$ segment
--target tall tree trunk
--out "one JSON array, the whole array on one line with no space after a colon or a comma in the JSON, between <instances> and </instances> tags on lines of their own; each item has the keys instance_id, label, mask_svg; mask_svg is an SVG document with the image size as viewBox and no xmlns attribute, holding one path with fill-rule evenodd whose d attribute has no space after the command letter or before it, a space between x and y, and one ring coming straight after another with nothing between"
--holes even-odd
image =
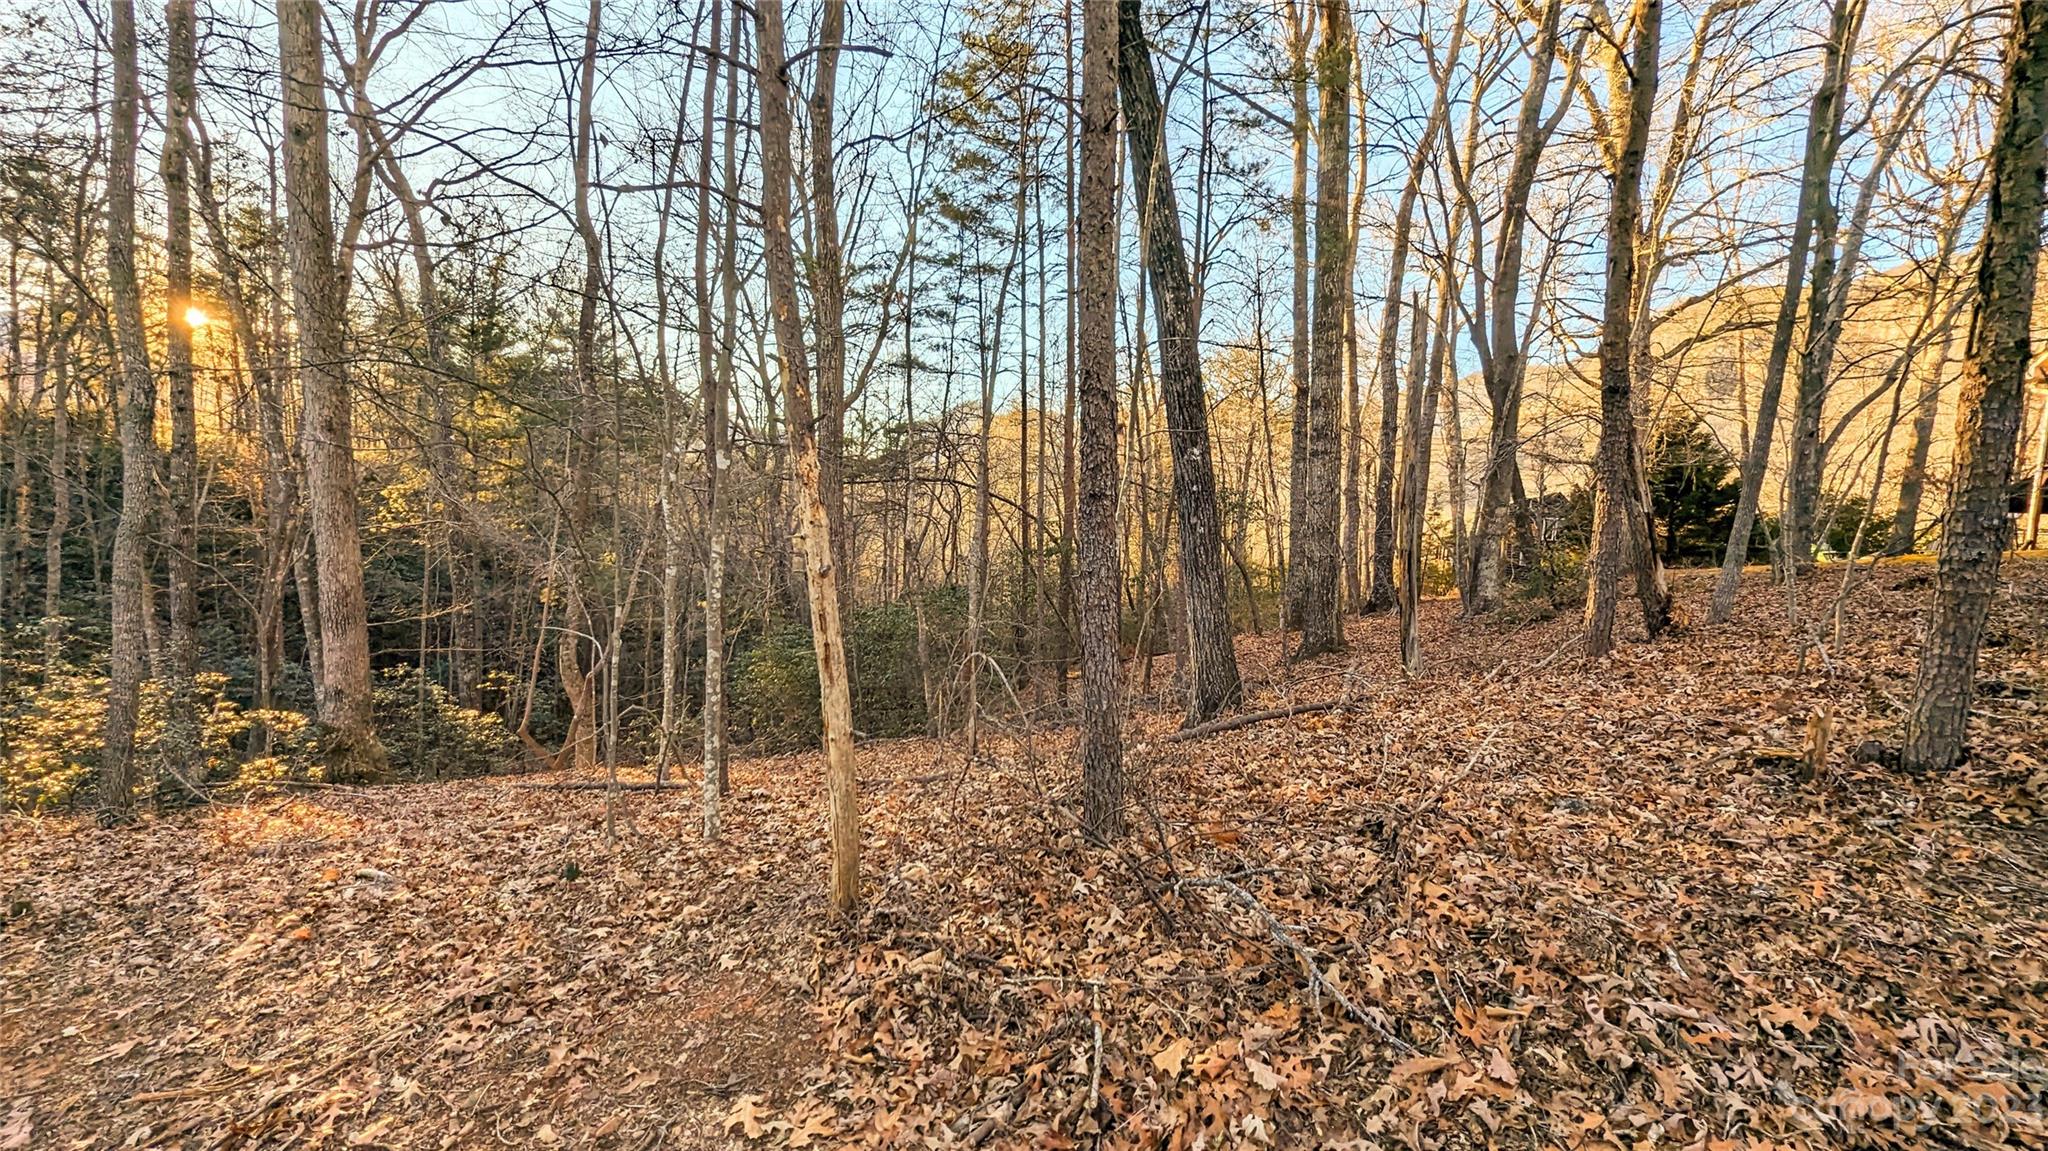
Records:
<instances>
[{"instance_id":1,"label":"tall tree trunk","mask_svg":"<svg viewBox=\"0 0 2048 1151\"><path fill-rule=\"evenodd\" d=\"M1306 431L1310 362L1310 269L1312 257L1308 216L1309 156L1314 129L1313 112L1309 97L1310 62L1309 57L1315 10L1313 0L1285 0L1289 58L1289 88L1291 109L1292 179L1288 204L1292 255L1290 365L1291 388L1289 497L1288 524L1301 520L1306 494ZM1291 540L1282 552L1284 600L1283 628L1299 626L1300 594Z\"/></svg>"},{"instance_id":2,"label":"tall tree trunk","mask_svg":"<svg viewBox=\"0 0 2048 1151\"><path fill-rule=\"evenodd\" d=\"M1158 331L1161 391L1165 409L1179 537L1179 564L1193 670L1187 722L1200 723L1241 700L1242 690L1232 640L1221 555L1221 531L1191 285L1173 184L1166 163L1163 116L1138 0L1119 0L1119 87L1126 126L1137 207L1146 233L1145 251ZM1335 535L1324 544L1334 563ZM1349 156L1339 148L1339 165L1346 166ZM1333 568L1330 591L1336 591Z\"/></svg>"},{"instance_id":3,"label":"tall tree trunk","mask_svg":"<svg viewBox=\"0 0 2048 1151\"><path fill-rule=\"evenodd\" d=\"M1422 178L1448 116L1449 84L1462 48L1465 29L1465 4L1461 1L1447 52L1445 65L1425 128L1412 158L1396 208L1388 260L1388 276L1379 328L1375 373L1381 402L1374 487L1370 573L1364 610L1380 612L1395 605L1396 469L1400 399L1397 365L1403 289L1412 242L1413 224Z\"/></svg>"},{"instance_id":4,"label":"tall tree trunk","mask_svg":"<svg viewBox=\"0 0 2048 1151\"><path fill-rule=\"evenodd\" d=\"M67 292L51 302L53 318L49 326L51 345L48 356L52 378L52 414L48 469L51 480L52 516L44 541L43 657L46 673L53 673L62 661L66 627L63 611L64 574L63 569L64 548L71 510L71 478L69 421L71 370L70 361L71 327L65 316Z\"/></svg>"},{"instance_id":5,"label":"tall tree trunk","mask_svg":"<svg viewBox=\"0 0 2048 1151\"><path fill-rule=\"evenodd\" d=\"M166 6L167 54L164 141L159 168L166 201L166 240L164 364L171 414L171 438L164 534L169 563L169 704L165 737L166 767L189 788L202 782L203 758L193 680L197 665L199 484L195 413L192 308L192 219L190 185L191 123L196 65L195 0L169 0Z\"/></svg>"},{"instance_id":6,"label":"tall tree trunk","mask_svg":"<svg viewBox=\"0 0 2048 1151\"><path fill-rule=\"evenodd\" d=\"M813 241L810 271L816 371L817 423L821 476L831 526L842 616L850 605L853 591L852 548L845 481L846 349L844 317L846 287L835 171L834 123L839 60L847 7L844 3L821 4L815 55L815 79L809 106L810 223Z\"/></svg>"},{"instance_id":7,"label":"tall tree trunk","mask_svg":"<svg viewBox=\"0 0 2048 1151\"><path fill-rule=\"evenodd\" d=\"M1489 407L1490 429L1468 557L1459 557L1471 569L1466 581L1473 595L1466 609L1474 613L1488 612L1499 606L1506 569L1506 551L1515 514L1521 442L1519 420L1525 373L1519 327L1520 289L1529 204L1542 155L1557 121L1542 115L1558 50L1562 0L1548 0L1542 11L1519 112L1513 156L1503 195L1484 330L1475 323ZM1480 235L1478 221L1472 219L1475 239Z\"/></svg>"},{"instance_id":8,"label":"tall tree trunk","mask_svg":"<svg viewBox=\"0 0 2048 1151\"><path fill-rule=\"evenodd\" d=\"M1116 364L1117 226L1116 150L1118 29L1116 13L1106 2L1084 6L1078 215L1076 221L1075 323L1079 434L1077 577L1076 600L1081 651L1083 822L1088 834L1103 841L1121 835L1124 826L1125 781L1122 762L1120 621L1121 547L1116 516L1118 493Z\"/></svg>"},{"instance_id":9,"label":"tall tree trunk","mask_svg":"<svg viewBox=\"0 0 2048 1151\"><path fill-rule=\"evenodd\" d=\"M1991 185L1977 275L1977 292L1965 349L1957 434L1952 460L1954 494L1943 531L1933 607L1905 731L1902 762L1910 770L1946 769L1963 758L1978 655L2006 539L2008 488L2025 401L2025 376L2031 353L2030 329L2043 214L2044 163L2048 154L2048 6L2016 0L2007 59L2007 76L1991 156Z\"/></svg>"},{"instance_id":10,"label":"tall tree trunk","mask_svg":"<svg viewBox=\"0 0 2048 1151\"><path fill-rule=\"evenodd\" d=\"M765 272L778 347L792 452L800 483L814 648L818 669L826 755L827 830L830 847L830 898L836 910L849 913L858 903L858 842L855 760L849 690L830 523L824 499L802 320L798 312L797 272L790 228L790 98L785 70L782 0L756 0Z\"/></svg>"},{"instance_id":11,"label":"tall tree trunk","mask_svg":"<svg viewBox=\"0 0 2048 1151\"><path fill-rule=\"evenodd\" d=\"M319 11L310 2L279 5L279 43L283 88L285 189L303 407L303 451L316 568L325 698L319 717L325 731L328 777L341 781L373 780L384 776L388 761L373 726L366 606L356 504L357 470L353 452L351 400L343 332L344 287L337 268L331 208L324 68Z\"/></svg>"},{"instance_id":12,"label":"tall tree trunk","mask_svg":"<svg viewBox=\"0 0 2048 1151\"><path fill-rule=\"evenodd\" d=\"M1362 54L1354 54L1353 77L1361 127L1357 150L1357 169L1353 178L1347 231L1350 269L1344 316L1344 368L1346 397L1342 544L1344 591L1347 610L1364 611L1366 584L1362 544L1363 490L1365 461L1364 410L1361 388L1361 329L1355 279L1357 249L1362 231L1371 153L1362 126L1366 122L1368 98Z\"/></svg>"},{"instance_id":13,"label":"tall tree trunk","mask_svg":"<svg viewBox=\"0 0 2048 1151\"><path fill-rule=\"evenodd\" d=\"M1301 422L1306 436L1303 515L1290 529L1300 597L1301 657L1306 657L1344 649L1338 588L1344 379L1345 312L1350 294L1350 238L1346 214L1350 168L1350 75L1353 48L1348 4L1337 0L1321 0L1321 38L1317 53L1317 76L1320 95L1316 219L1316 269L1307 418Z\"/></svg>"},{"instance_id":14,"label":"tall tree trunk","mask_svg":"<svg viewBox=\"0 0 2048 1151\"><path fill-rule=\"evenodd\" d=\"M1632 390L1631 339L1636 243L1641 206L1641 178L1657 84L1661 0L1636 0L1633 17L1634 39L1629 66L1628 101L1616 150L1606 234L1605 294L1600 342L1601 418L1591 550L1587 560L1589 587L1584 618L1587 653L1599 657L1610 653L1620 574L1625 563L1635 568L1644 604L1646 632L1655 638L1668 618L1668 592L1658 599L1663 575L1650 532Z\"/></svg>"},{"instance_id":15,"label":"tall tree trunk","mask_svg":"<svg viewBox=\"0 0 2048 1151\"><path fill-rule=\"evenodd\" d=\"M1429 356L1429 324L1420 295L1413 301L1404 434L1402 440L1400 470L1396 485L1397 533L1395 545L1395 595L1399 618L1402 664L1409 677L1422 674L1423 657L1418 629L1422 578L1422 540L1427 501L1431 432L1443 366Z\"/></svg>"},{"instance_id":16,"label":"tall tree trunk","mask_svg":"<svg viewBox=\"0 0 2048 1151\"><path fill-rule=\"evenodd\" d=\"M718 67L707 63L700 125L698 231L694 256L694 286L698 303L698 357L705 452L705 510L707 542L705 564L705 651L702 723L702 828L707 839L720 835L720 801L726 761L725 634L726 533L723 480L726 445L727 399L723 378L717 367L707 250L712 227L711 173L711 126L714 121ZM724 4L712 0L710 43L719 43Z\"/></svg>"},{"instance_id":17,"label":"tall tree trunk","mask_svg":"<svg viewBox=\"0 0 2048 1151\"><path fill-rule=\"evenodd\" d=\"M107 185L108 218L107 237L108 291L115 341L114 356L118 382L117 418L122 464L120 511L113 542L110 679L100 763L99 804L110 818L123 818L133 805L134 751L140 685L145 676L146 550L156 463L153 433L156 390L148 355L135 257L135 191L137 126L140 102L134 0L112 0L110 28L113 87Z\"/></svg>"},{"instance_id":18,"label":"tall tree trunk","mask_svg":"<svg viewBox=\"0 0 2048 1151\"><path fill-rule=\"evenodd\" d=\"M1709 623L1723 623L1732 612L1765 479L1815 226L1824 204L1831 203L1831 178L1840 141L1847 73L1868 0L1835 0L1820 82L1810 108L1799 197L1795 211L1784 293L1781 297L1759 397L1759 407L1750 450L1741 467L1741 491L1708 614Z\"/></svg>"},{"instance_id":19,"label":"tall tree trunk","mask_svg":"<svg viewBox=\"0 0 2048 1151\"><path fill-rule=\"evenodd\" d=\"M563 749L571 766L579 771L593 770L597 762L596 662L602 655L590 650L595 621L587 603L590 578L587 547L594 506L592 461L599 404L597 334L599 297L603 291L601 242L591 207L591 171L595 146L594 107L598 40L602 21L602 0L590 0L584 31L574 123L574 220L583 250L583 270L574 343L574 394L568 446L568 544L563 617L556 647L557 674L570 705L571 717Z\"/></svg>"}]
</instances>

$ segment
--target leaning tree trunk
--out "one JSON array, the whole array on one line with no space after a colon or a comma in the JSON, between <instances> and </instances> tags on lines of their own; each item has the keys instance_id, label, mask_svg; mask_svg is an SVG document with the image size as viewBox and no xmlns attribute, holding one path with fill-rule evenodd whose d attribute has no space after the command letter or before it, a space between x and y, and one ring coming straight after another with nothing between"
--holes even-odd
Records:
<instances>
[{"instance_id":1,"label":"leaning tree trunk","mask_svg":"<svg viewBox=\"0 0 2048 1151\"><path fill-rule=\"evenodd\" d=\"M1450 77L1461 52L1465 32L1464 7L1461 3L1447 50L1444 77L1439 84L1424 131L1411 160L1393 218L1393 230L1388 259L1388 274L1378 336L1375 372L1381 401L1375 474L1369 584L1364 609L1378 612L1395 605L1396 478L1400 391L1397 367L1403 288L1410 253L1416 205L1420 195L1422 178L1447 120Z\"/></svg>"},{"instance_id":2,"label":"leaning tree trunk","mask_svg":"<svg viewBox=\"0 0 2048 1151\"><path fill-rule=\"evenodd\" d=\"M2030 328L2043 213L2044 162L2048 152L2048 5L2016 0L2007 75L1991 157L1991 187L1978 266L1977 294L1966 344L1956 440L1952 458L1954 496L1943 530L1934 602L1905 733L1901 761L1910 770L1946 769L1962 758L1979 649L1997 579L2007 530L2008 487L2024 405L2024 379L2031 352Z\"/></svg>"},{"instance_id":3,"label":"leaning tree trunk","mask_svg":"<svg viewBox=\"0 0 2048 1151\"><path fill-rule=\"evenodd\" d=\"M1316 214L1316 270L1308 411L1302 423L1306 437L1303 516L1290 527L1300 595L1301 657L1308 657L1344 649L1338 584L1344 376L1344 316L1350 295L1350 239L1346 215L1349 175L1351 28L1347 2L1323 0L1321 37L1316 58L1320 98Z\"/></svg>"},{"instance_id":4,"label":"leaning tree trunk","mask_svg":"<svg viewBox=\"0 0 2048 1151\"><path fill-rule=\"evenodd\" d=\"M135 154L140 99L134 0L112 0L110 27L113 81L107 185L108 218L107 241L108 286L118 386L117 415L122 466L121 500L112 553L110 682L104 723L98 799L103 811L118 819L133 807L134 752L140 685L145 676L146 551L155 467L155 385L149 362L135 258Z\"/></svg>"},{"instance_id":5,"label":"leaning tree trunk","mask_svg":"<svg viewBox=\"0 0 2048 1151\"><path fill-rule=\"evenodd\" d=\"M1830 183L1840 139L1847 74L1867 0L1835 0L1821 81L1810 109L1799 198L1795 210L1785 283L1765 368L1754 435L1741 469L1741 490L1708 614L1709 623L1722 623L1731 615L1746 559L1770 455L1816 220L1831 195Z\"/></svg>"},{"instance_id":6,"label":"leaning tree trunk","mask_svg":"<svg viewBox=\"0 0 2048 1151\"><path fill-rule=\"evenodd\" d=\"M344 288L336 262L331 206L325 86L319 10L311 3L284 3L278 9L284 116L284 162L292 288L298 334L299 372L303 398L303 451L316 571L325 695L319 719L325 728L327 771L334 780L372 780L384 775L388 761L373 724L366 606L356 504L357 470L353 453L351 403L343 336Z\"/></svg>"},{"instance_id":7,"label":"leaning tree trunk","mask_svg":"<svg viewBox=\"0 0 2048 1151\"><path fill-rule=\"evenodd\" d=\"M798 313L797 271L790 227L790 98L784 62L782 0L756 0L764 253L764 267L780 360L789 439L800 484L814 650L817 662L827 762L827 828L830 847L830 898L836 910L849 913L858 903L858 843L855 761L849 690L830 524L821 481L819 448L812 421L813 404L802 321Z\"/></svg>"},{"instance_id":8,"label":"leaning tree trunk","mask_svg":"<svg viewBox=\"0 0 2048 1151\"><path fill-rule=\"evenodd\" d=\"M1160 383L1166 415L1179 534L1181 581L1194 672L1187 721L1190 725L1210 718L1240 700L1243 691L1235 659L1223 576L1220 522L1190 278L1172 180L1166 166L1163 117L1138 0L1119 0L1120 65L1119 78L1138 211L1146 235L1145 252L1159 333ZM1335 562L1335 523L1325 549Z\"/></svg>"},{"instance_id":9,"label":"leaning tree trunk","mask_svg":"<svg viewBox=\"0 0 2048 1151\"><path fill-rule=\"evenodd\" d=\"M1661 0L1637 0L1626 118L1616 152L1606 233L1605 299L1599 348L1602 422L1596 465L1596 487L1585 619L1585 639L1588 655L1602 656L1610 653L1619 580L1624 562L1633 560L1644 601L1646 631L1653 637L1663 629L1668 611L1668 591L1660 604L1656 590L1662 583L1661 566L1647 528L1648 509L1642 503L1641 451L1634 416L1631 363L1635 245L1641 208L1641 178L1657 81Z\"/></svg>"},{"instance_id":10,"label":"leaning tree trunk","mask_svg":"<svg viewBox=\"0 0 2048 1151\"><path fill-rule=\"evenodd\" d=\"M1075 349L1080 427L1076 541L1078 568L1076 595L1081 650L1083 825L1090 836L1103 841L1123 833L1125 781L1122 763L1120 621L1121 549L1116 520L1118 486L1115 322L1117 305L1116 68L1118 38L1115 13L1106 3L1084 6L1080 124L1079 212L1076 221Z\"/></svg>"}]
</instances>

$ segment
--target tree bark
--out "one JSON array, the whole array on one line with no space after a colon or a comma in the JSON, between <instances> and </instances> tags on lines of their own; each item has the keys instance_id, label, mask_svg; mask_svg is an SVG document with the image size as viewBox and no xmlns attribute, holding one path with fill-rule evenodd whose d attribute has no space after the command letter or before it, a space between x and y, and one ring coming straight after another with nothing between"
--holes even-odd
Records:
<instances>
[{"instance_id":1,"label":"tree bark","mask_svg":"<svg viewBox=\"0 0 2048 1151\"><path fill-rule=\"evenodd\" d=\"M1350 239L1346 216L1350 170L1350 74L1353 49L1348 5L1338 0L1323 0L1320 13L1321 37L1317 53L1317 76L1320 95L1316 219L1316 268L1307 417L1301 422L1306 436L1303 514L1291 527L1292 547L1299 576L1301 641L1298 656L1306 657L1344 650L1338 582L1344 381L1344 314L1350 294Z\"/></svg>"},{"instance_id":2,"label":"tree bark","mask_svg":"<svg viewBox=\"0 0 2048 1151\"><path fill-rule=\"evenodd\" d=\"M1421 545L1427 502L1431 432L1443 373L1441 360L1428 363L1425 383L1425 362L1430 360L1428 339L1429 325L1420 296L1412 305L1410 352L1404 433L1395 498L1397 529L1395 548L1395 595L1399 618L1401 655L1404 670L1412 678L1422 675L1423 659L1419 633L1419 611L1422 578Z\"/></svg>"},{"instance_id":3,"label":"tree bark","mask_svg":"<svg viewBox=\"0 0 2048 1151\"><path fill-rule=\"evenodd\" d=\"M1708 614L1710 623L1724 622L1732 612L1765 479L1815 226L1825 203L1831 202L1830 182L1839 145L1847 74L1868 0L1835 0L1820 82L1810 109L1799 199L1795 210L1786 279L1766 364L1754 434L1741 470L1742 487Z\"/></svg>"},{"instance_id":4,"label":"tree bark","mask_svg":"<svg viewBox=\"0 0 2048 1151\"><path fill-rule=\"evenodd\" d=\"M1591 549L1587 562L1589 585L1585 614L1587 654L1602 657L1611 651L1618 583L1624 562L1635 568L1649 636L1656 637L1668 621L1668 592L1662 589L1662 569L1649 530L1639 438L1635 423L1631 363L1636 239L1641 208L1641 178L1657 84L1661 0L1636 0L1626 115L1615 157L1606 234L1605 291L1600 345L1601 417Z\"/></svg>"},{"instance_id":5,"label":"tree bark","mask_svg":"<svg viewBox=\"0 0 2048 1151\"><path fill-rule=\"evenodd\" d=\"M714 121L718 66L707 63L700 128L698 221L699 229L694 256L694 286L698 301L698 362L704 426L706 547L705 570L705 651L702 723L702 828L707 839L720 835L720 802L726 761L725 618L726 511L723 477L726 448L727 396L717 361L707 256L711 230L711 126ZM712 0L710 43L719 43L724 4Z\"/></svg>"},{"instance_id":6,"label":"tree bark","mask_svg":"<svg viewBox=\"0 0 2048 1151\"><path fill-rule=\"evenodd\" d=\"M2030 329L2043 214L2044 163L2048 155L2048 6L2017 0L2007 55L2007 77L1992 148L1990 193L1977 274L1977 293L1966 343L1956 442L1952 458L1954 496L1943 531L1934 601L1905 732L1901 763L1910 770L1945 769L1962 759L1978 655L2008 531L2007 493L2025 401L2025 376L2031 353Z\"/></svg>"},{"instance_id":7,"label":"tree bark","mask_svg":"<svg viewBox=\"0 0 2048 1151\"><path fill-rule=\"evenodd\" d=\"M827 830L830 847L830 899L837 911L848 913L858 904L858 842L856 778L850 699L830 524L820 474L820 453L812 419L813 401L798 302L796 265L790 229L790 96L785 68L782 0L756 0L764 247L764 265L778 350L792 452L800 483L814 649L818 668L826 755Z\"/></svg>"},{"instance_id":8,"label":"tree bark","mask_svg":"<svg viewBox=\"0 0 2048 1151\"><path fill-rule=\"evenodd\" d=\"M279 43L283 88L285 189L303 407L303 451L316 567L325 697L319 718L325 729L327 771L335 782L381 779L388 765L373 724L366 606L356 504L357 470L353 452L351 399L344 344L344 288L336 263L330 196L325 77L319 12L315 4L294 1L279 5Z\"/></svg>"},{"instance_id":9,"label":"tree bark","mask_svg":"<svg viewBox=\"0 0 2048 1151\"><path fill-rule=\"evenodd\" d=\"M1121 547L1117 524L1118 475L1115 323L1118 274L1116 151L1118 29L1116 12L1104 2L1084 6L1078 214L1076 220L1075 323L1079 443L1076 607L1081 651L1083 826L1090 836L1103 841L1123 834L1125 783L1122 760L1120 623Z\"/></svg>"},{"instance_id":10,"label":"tree bark","mask_svg":"<svg viewBox=\"0 0 2048 1151\"><path fill-rule=\"evenodd\" d=\"M846 346L844 320L846 287L835 170L834 122L840 48L843 38L847 4L830 2L821 5L815 55L815 77L809 108L810 223L813 241L810 280L815 348L818 440L824 497L831 524L842 616L850 606L853 588L852 557L845 479Z\"/></svg>"},{"instance_id":11,"label":"tree bark","mask_svg":"<svg viewBox=\"0 0 2048 1151\"><path fill-rule=\"evenodd\" d=\"M1369 584L1363 609L1380 612L1395 605L1396 483L1400 395L1397 363L1404 282L1411 251L1414 217L1423 175L1447 120L1450 76L1461 53L1465 31L1464 6L1461 2L1447 51L1444 75L1440 81L1424 131L1410 163L1394 215L1388 275L1378 336L1375 375L1379 389L1380 413L1375 474Z\"/></svg>"},{"instance_id":12,"label":"tree bark","mask_svg":"<svg viewBox=\"0 0 2048 1151\"><path fill-rule=\"evenodd\" d=\"M1179 563L1193 674L1186 722L1199 723L1241 700L1242 690L1232 640L1221 555L1221 531L1190 278L1172 180L1166 164L1163 117L1138 0L1119 0L1119 86L1129 145L1136 202L1147 240L1144 245L1158 331L1161 391L1165 409L1179 537ZM1334 563L1336 539L1332 536L1324 545ZM1340 148L1340 167L1348 160Z\"/></svg>"},{"instance_id":13,"label":"tree bark","mask_svg":"<svg viewBox=\"0 0 2048 1151\"><path fill-rule=\"evenodd\" d=\"M598 301L603 291L601 242L590 203L591 175L595 146L594 107L598 40L602 21L602 0L590 0L584 30L575 113L573 166L575 226L582 245L583 269L574 342L574 397L568 432L568 540L564 608L556 646L557 673L572 713L563 749L574 770L593 770L597 762L597 719L595 670L604 653L593 652L594 618L587 603L590 574L586 550L595 503L591 470L599 402L597 350Z\"/></svg>"},{"instance_id":14,"label":"tree bark","mask_svg":"<svg viewBox=\"0 0 2048 1151\"><path fill-rule=\"evenodd\" d=\"M1309 99L1309 47L1313 32L1315 7L1312 0L1287 0L1285 7L1289 36L1289 88L1291 105L1292 179L1288 204L1292 252L1290 370L1291 383L1289 497L1288 524L1302 520L1306 494L1306 451L1311 328L1310 291L1311 250L1308 217L1309 152L1314 129L1312 108ZM1282 555L1284 581L1283 629L1299 625L1300 590L1291 539Z\"/></svg>"},{"instance_id":15,"label":"tree bark","mask_svg":"<svg viewBox=\"0 0 2048 1151\"><path fill-rule=\"evenodd\" d=\"M1540 160L1557 120L1544 118L1543 110L1558 50L1562 0L1548 0L1542 11L1519 112L1513 155L1502 201L1484 330L1475 322L1491 421L1470 548L1468 585L1474 594L1467 610L1478 614L1498 608L1506 571L1506 551L1514 516L1520 447L1519 421L1525 373L1519 324L1519 295L1530 200ZM1478 237L1478 219L1469 221ZM1468 210L1477 206L1468 199Z\"/></svg>"},{"instance_id":16,"label":"tree bark","mask_svg":"<svg viewBox=\"0 0 2048 1151\"><path fill-rule=\"evenodd\" d=\"M140 101L134 0L112 0L110 27L113 84L107 184L108 219L107 234L108 293L115 340L114 356L118 382L117 418L122 466L121 499L112 552L110 681L103 733L98 796L102 812L119 819L133 808L134 752L140 685L146 674L146 552L156 463L153 433L156 391L148 355L135 258L135 190L137 129Z\"/></svg>"},{"instance_id":17,"label":"tree bark","mask_svg":"<svg viewBox=\"0 0 2048 1151\"><path fill-rule=\"evenodd\" d=\"M164 139L159 168L166 201L166 236L164 366L170 406L171 433L164 535L168 556L170 617L168 711L164 742L166 768L189 786L201 782L203 759L193 680L198 656L198 526L200 497L195 415L193 329L188 312L192 302L192 218L190 188L191 119L196 58L194 0L170 0L166 5L167 53Z\"/></svg>"}]
</instances>

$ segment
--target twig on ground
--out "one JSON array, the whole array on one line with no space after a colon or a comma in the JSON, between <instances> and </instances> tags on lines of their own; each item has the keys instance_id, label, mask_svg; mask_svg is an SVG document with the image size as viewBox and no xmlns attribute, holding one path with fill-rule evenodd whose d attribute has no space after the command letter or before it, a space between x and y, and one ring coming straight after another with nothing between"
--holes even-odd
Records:
<instances>
[{"instance_id":1,"label":"twig on ground","mask_svg":"<svg viewBox=\"0 0 2048 1151\"><path fill-rule=\"evenodd\" d=\"M1308 978L1312 1000L1319 1006L1321 994L1327 993L1348 1015L1367 1026L1389 1044L1405 1052L1413 1053L1417 1048L1394 1033L1382 1021L1355 1002L1324 974L1317 960L1317 953L1299 939L1295 932L1271 913L1255 895L1226 877L1208 877L1186 877L1175 882L1174 889L1176 896L1186 887L1205 887L1221 890L1260 920L1273 940L1288 951L1300 964Z\"/></svg>"}]
</instances>

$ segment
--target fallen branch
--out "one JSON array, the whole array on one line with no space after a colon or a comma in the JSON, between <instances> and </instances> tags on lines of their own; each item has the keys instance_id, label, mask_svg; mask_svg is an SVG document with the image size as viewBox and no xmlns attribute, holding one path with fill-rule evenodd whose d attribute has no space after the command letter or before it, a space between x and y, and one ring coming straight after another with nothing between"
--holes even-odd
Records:
<instances>
[{"instance_id":1,"label":"fallen branch","mask_svg":"<svg viewBox=\"0 0 2048 1151\"><path fill-rule=\"evenodd\" d=\"M633 791L698 790L698 784L669 781L633 782L612 783L608 781L598 780L594 781L569 781L546 783L515 783L510 786L522 789L556 791Z\"/></svg>"},{"instance_id":2,"label":"fallen branch","mask_svg":"<svg viewBox=\"0 0 2048 1151\"><path fill-rule=\"evenodd\" d=\"M1335 699L1319 702L1298 704L1221 718L1179 730L1164 737L1160 742L1169 743L1184 742L1269 721L1301 715L1328 712L1348 706L1351 701L1347 695Z\"/></svg>"},{"instance_id":3,"label":"fallen branch","mask_svg":"<svg viewBox=\"0 0 2048 1151\"><path fill-rule=\"evenodd\" d=\"M1320 1008L1320 996L1326 991L1346 1014L1369 1027L1386 1042L1408 1053L1417 1051L1413 1045L1396 1035L1377 1017L1352 1000L1323 973L1314 950L1300 940L1291 929L1270 912L1256 896L1232 880L1221 876L1181 878L1172 886L1177 896L1185 887L1209 887L1223 891L1239 904L1259 918L1274 941L1293 955L1308 977L1312 1001Z\"/></svg>"}]
</instances>

